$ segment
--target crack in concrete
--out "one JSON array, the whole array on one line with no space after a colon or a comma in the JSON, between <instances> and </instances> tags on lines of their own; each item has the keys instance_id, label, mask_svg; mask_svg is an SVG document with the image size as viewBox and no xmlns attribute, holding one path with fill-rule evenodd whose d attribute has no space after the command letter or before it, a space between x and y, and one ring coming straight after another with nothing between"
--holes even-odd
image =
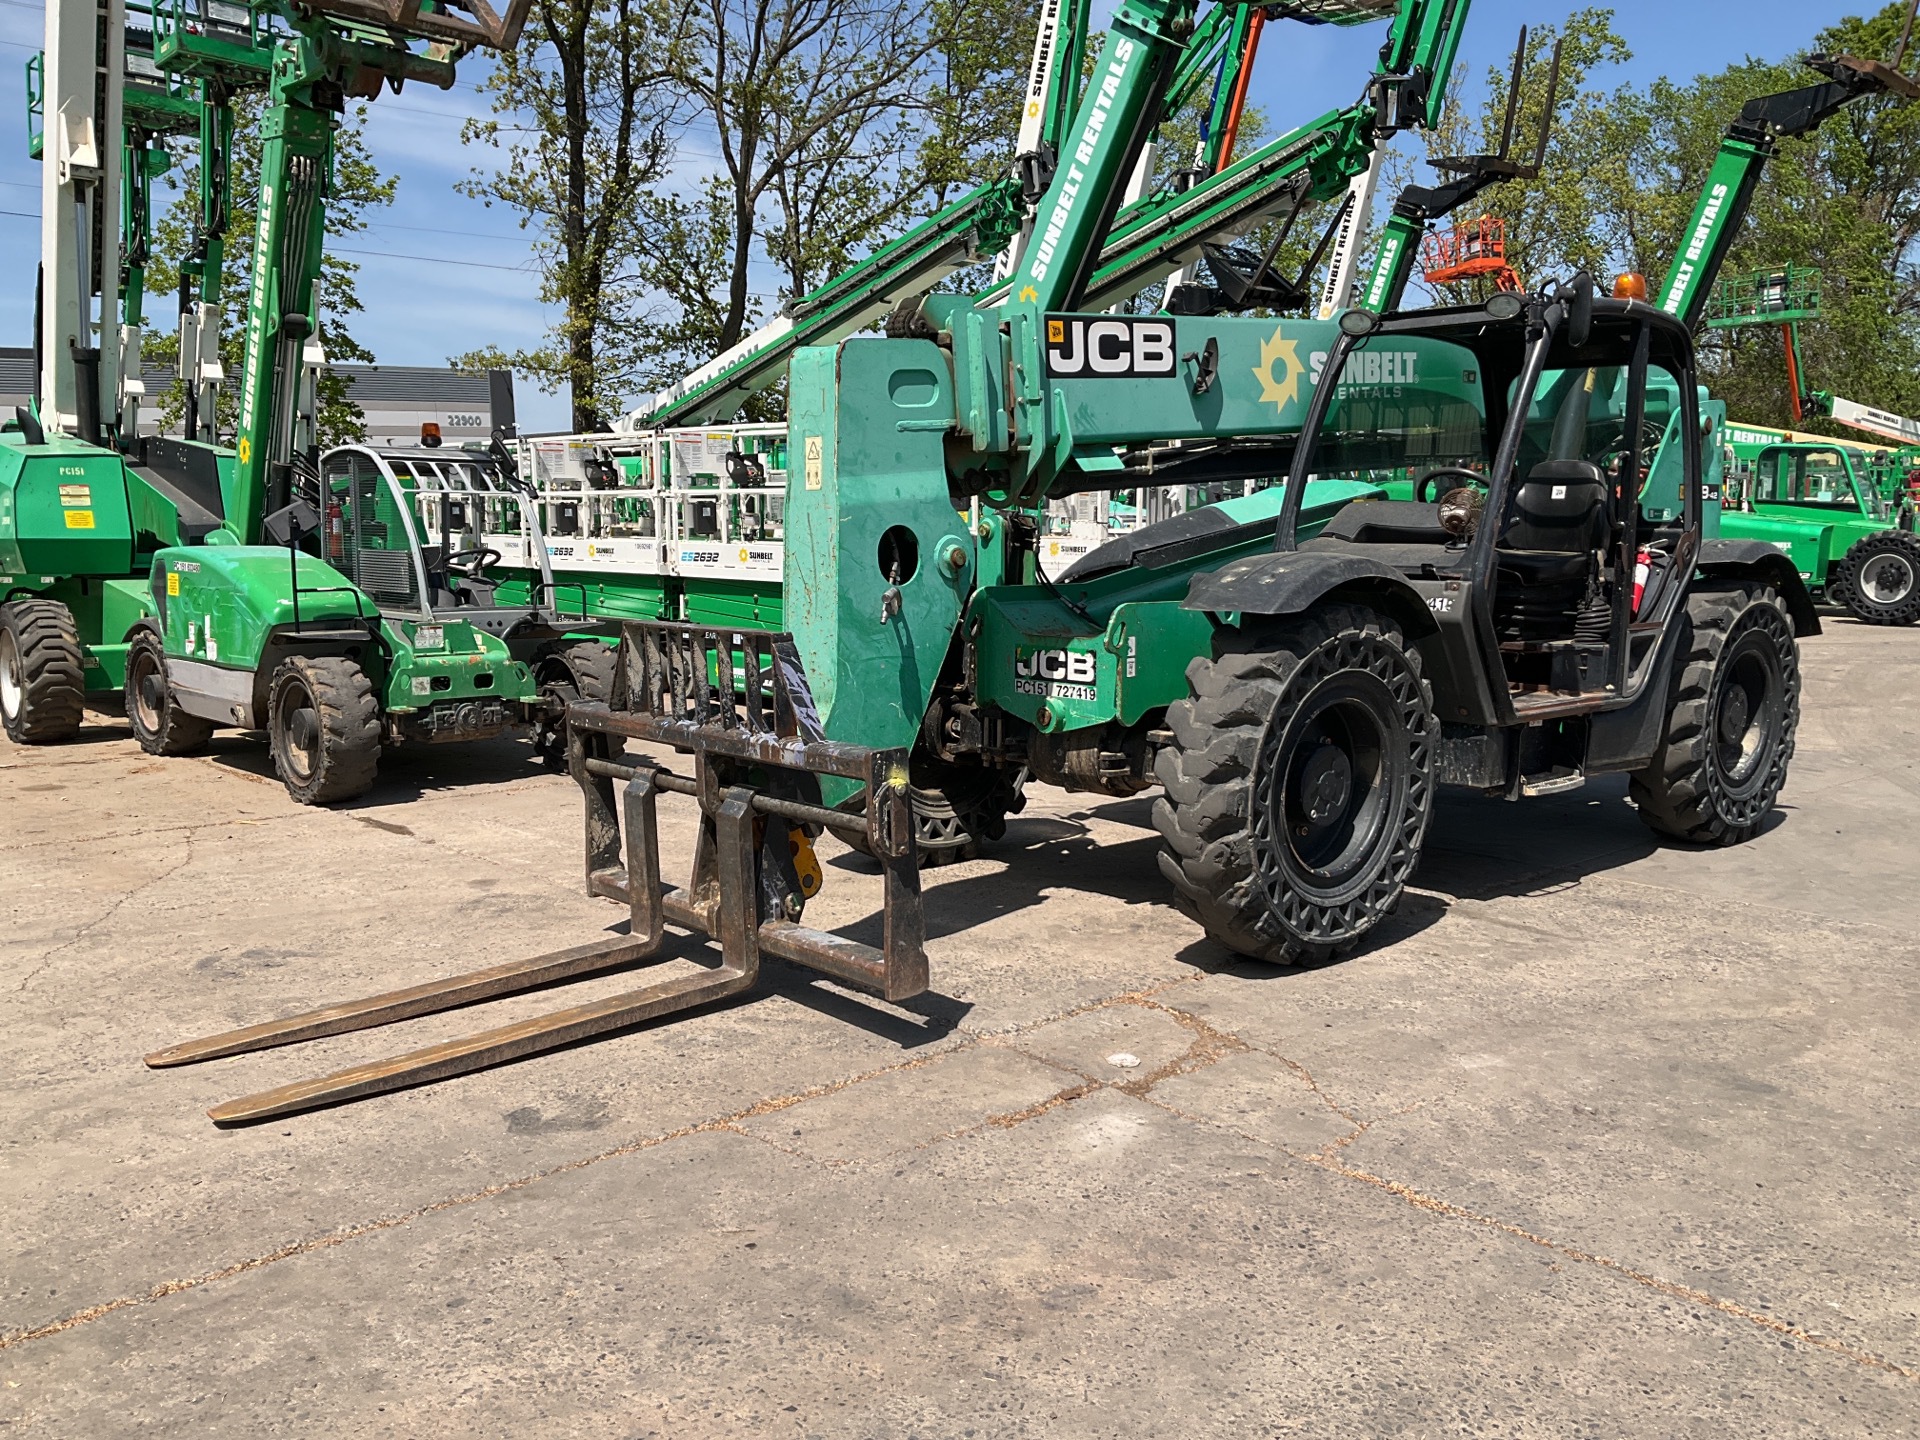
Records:
<instances>
[{"instance_id":1,"label":"crack in concrete","mask_svg":"<svg viewBox=\"0 0 1920 1440\"><path fill-rule=\"evenodd\" d=\"M881 1076L921 1068L938 1056L920 1056L763 1100L729 1114L692 1123L501 1182L326 1234L290 1242L275 1250L187 1278L164 1281L139 1294L125 1295L88 1307L46 1324L0 1335L0 1352L56 1335L123 1310L144 1305L300 1256L326 1250L362 1237L402 1227L431 1216L524 1189L532 1185L696 1135L726 1131L741 1133L739 1122L830 1095Z\"/></svg>"},{"instance_id":2,"label":"crack in concrete","mask_svg":"<svg viewBox=\"0 0 1920 1440\"><path fill-rule=\"evenodd\" d=\"M1337 1155L1377 1124L1414 1112L1419 1101L1374 1119L1362 1119L1335 1102L1305 1065L1153 998L1184 979L1085 1003L999 1033L1014 1036L1090 1011L1129 1004L1166 1013L1195 1036L1185 1053L1128 1082L1099 1079L1007 1044L1010 1049L1084 1080L1020 1110L992 1115L911 1147L911 1152L989 1129L1010 1130L1104 1089L1125 1093L1191 1124L1221 1129L1347 1180L1358 1182L1429 1213L1476 1224L1687 1303L1698 1305L1807 1346L1909 1380L1920 1379L1920 1370L1746 1306L1526 1229L1341 1161ZM763 1099L741 1109L610 1148L513 1179L326 1234L292 1242L273 1251L188 1278L165 1281L140 1294L117 1297L46 1324L0 1336L0 1352L61 1333L110 1315L423 1219L695 1135L730 1132L827 1169L840 1168L784 1146L742 1124L879 1078L914 1070L996 1040L975 1034L968 1043ZM1162 1081L1203 1069L1234 1053L1261 1053L1290 1068L1328 1109L1355 1127L1316 1151L1299 1151L1226 1123L1188 1112L1151 1093Z\"/></svg>"},{"instance_id":3,"label":"crack in concrete","mask_svg":"<svg viewBox=\"0 0 1920 1440\"><path fill-rule=\"evenodd\" d=\"M158 826L98 836L86 843L114 843L153 836L186 832L202 832L237 826L250 827L290 820L309 818L312 811L286 815L251 817L237 817L225 820ZM22 853L36 849L60 846L71 849L76 844L73 836L55 838L0 846L0 855Z\"/></svg>"},{"instance_id":4,"label":"crack in concrete","mask_svg":"<svg viewBox=\"0 0 1920 1440\"><path fill-rule=\"evenodd\" d=\"M194 857L195 838L199 827L187 827L184 836L184 853L172 866L122 894L97 916L83 925L66 940L44 952L16 987L16 993L22 993L49 968L55 957L76 945L95 929L109 920L128 903L148 890L171 879L190 864Z\"/></svg>"},{"instance_id":5,"label":"crack in concrete","mask_svg":"<svg viewBox=\"0 0 1920 1440\"><path fill-rule=\"evenodd\" d=\"M1145 1094L1144 1100L1189 1123L1219 1128L1255 1144L1267 1146L1302 1163L1366 1185L1429 1213L1473 1223L1541 1248L1560 1257L1630 1280L1658 1293L1739 1319L1769 1332L1907 1380L1920 1379L1920 1370L1845 1342L1810 1331L1761 1311L1535 1232L1340 1161L1336 1153L1381 1122L1413 1112L1417 1103L1373 1120L1357 1123L1355 1131L1311 1152L1280 1144L1227 1123L1186 1111L1158 1097Z\"/></svg>"}]
</instances>

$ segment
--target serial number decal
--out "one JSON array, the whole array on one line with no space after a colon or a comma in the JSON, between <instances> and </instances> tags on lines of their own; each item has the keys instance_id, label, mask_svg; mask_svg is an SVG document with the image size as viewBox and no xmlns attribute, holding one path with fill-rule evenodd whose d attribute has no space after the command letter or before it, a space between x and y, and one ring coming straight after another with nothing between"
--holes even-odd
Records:
<instances>
[{"instance_id":1,"label":"serial number decal","mask_svg":"<svg viewBox=\"0 0 1920 1440\"><path fill-rule=\"evenodd\" d=\"M1170 320L1080 316L1047 318L1046 364L1048 376L1060 378L1148 378L1173 376L1176 366L1174 328Z\"/></svg>"},{"instance_id":2,"label":"serial number decal","mask_svg":"<svg viewBox=\"0 0 1920 1440\"><path fill-rule=\"evenodd\" d=\"M1055 698L1093 702L1098 700L1097 688L1093 686L1023 679L1016 679L1015 686L1018 693L1046 698Z\"/></svg>"},{"instance_id":3,"label":"serial number decal","mask_svg":"<svg viewBox=\"0 0 1920 1440\"><path fill-rule=\"evenodd\" d=\"M1098 700L1096 656L1089 653L1056 649L1038 651L1025 655L1016 655L1014 665L1016 693L1028 695L1094 702Z\"/></svg>"}]
</instances>

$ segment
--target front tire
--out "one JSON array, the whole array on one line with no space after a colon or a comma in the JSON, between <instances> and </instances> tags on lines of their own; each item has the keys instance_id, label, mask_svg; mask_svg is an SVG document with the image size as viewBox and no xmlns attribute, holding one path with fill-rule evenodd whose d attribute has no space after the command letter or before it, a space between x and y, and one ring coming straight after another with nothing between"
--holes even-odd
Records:
<instances>
[{"instance_id":1,"label":"front tire","mask_svg":"<svg viewBox=\"0 0 1920 1440\"><path fill-rule=\"evenodd\" d=\"M154 632L142 629L131 641L127 658L124 697L126 712L137 741L147 753L161 757L189 754L206 746L215 726L204 718L187 714L179 708L170 690L163 644Z\"/></svg>"},{"instance_id":2,"label":"front tire","mask_svg":"<svg viewBox=\"0 0 1920 1440\"><path fill-rule=\"evenodd\" d=\"M1920 540L1903 531L1889 530L1864 537L1850 548L1838 566L1833 589L1835 596L1858 619L1867 624L1907 626L1920 620Z\"/></svg>"},{"instance_id":3,"label":"front tire","mask_svg":"<svg viewBox=\"0 0 1920 1440\"><path fill-rule=\"evenodd\" d=\"M1693 592L1682 622L1680 671L1670 698L1665 737L1649 764L1631 777L1630 795L1644 822L1658 833L1697 844L1730 846L1753 838L1779 798L1793 751L1800 710L1799 656L1790 618L1780 595L1769 586L1759 585Z\"/></svg>"},{"instance_id":4,"label":"front tire","mask_svg":"<svg viewBox=\"0 0 1920 1440\"><path fill-rule=\"evenodd\" d=\"M380 751L379 713L370 682L357 664L345 658L292 657L275 669L268 691L268 731L274 766L293 798L301 804L327 804L356 797L368 791L375 777Z\"/></svg>"},{"instance_id":5,"label":"front tire","mask_svg":"<svg viewBox=\"0 0 1920 1440\"><path fill-rule=\"evenodd\" d=\"M47 744L69 739L79 731L84 711L84 656L71 612L60 602L25 598L0 605L0 723L11 740L23 744Z\"/></svg>"},{"instance_id":6,"label":"front tire","mask_svg":"<svg viewBox=\"0 0 1920 1440\"><path fill-rule=\"evenodd\" d=\"M1168 708L1175 743L1157 756L1156 773L1166 793L1153 804L1154 821L1164 840L1159 867L1174 886L1176 903L1218 942L1249 957L1276 963L1321 963L1352 947L1396 907L1420 856L1434 801L1433 754L1439 730L1419 658L1392 620L1360 607L1332 603L1294 618L1218 634L1213 658L1193 660L1187 671L1191 697Z\"/></svg>"},{"instance_id":7,"label":"front tire","mask_svg":"<svg viewBox=\"0 0 1920 1440\"><path fill-rule=\"evenodd\" d=\"M533 727L533 743L545 769L564 774L568 768L568 732L564 717L564 706L576 700L605 703L610 699L619 656L615 647L596 640L576 642L555 650L540 661L537 672L541 688L542 710ZM606 736L608 740L625 748L619 736Z\"/></svg>"}]
</instances>

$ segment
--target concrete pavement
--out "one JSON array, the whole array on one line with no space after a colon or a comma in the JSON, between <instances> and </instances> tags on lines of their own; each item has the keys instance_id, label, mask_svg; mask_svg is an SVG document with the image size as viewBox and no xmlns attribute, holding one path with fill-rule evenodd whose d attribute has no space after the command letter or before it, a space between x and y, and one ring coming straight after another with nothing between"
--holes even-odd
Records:
<instances>
[{"instance_id":1,"label":"concrete pavement","mask_svg":"<svg viewBox=\"0 0 1920 1440\"><path fill-rule=\"evenodd\" d=\"M173 1071L145 1070L142 1054L196 1034L597 937L621 912L581 893L576 793L512 744L394 756L367 802L333 812L297 808L267 774L263 749L229 738L205 759L149 760L111 715L59 749L0 748L0 970L10 1063L0 1097L0 1433L58 1436L1486 1436L1907 1435L1920 1428L1920 1260L1916 1260L1914 805L1920 794L1920 637L1837 621L1805 647L1807 716L1778 823L1746 848L1703 853L1655 844L1612 781L1520 806L1448 796L1413 893L1377 941L1346 962L1310 973L1235 964L1168 905L1145 805L1040 791L991 857L928 876L933 993L891 1008L774 963L766 990L742 1002L443 1084L235 1132L214 1129L205 1107L242 1093L631 987L622 975L402 1027ZM860 925L878 901L866 863L825 841L829 888L808 918ZM662 807L677 865L691 833L683 806Z\"/></svg>"}]
</instances>

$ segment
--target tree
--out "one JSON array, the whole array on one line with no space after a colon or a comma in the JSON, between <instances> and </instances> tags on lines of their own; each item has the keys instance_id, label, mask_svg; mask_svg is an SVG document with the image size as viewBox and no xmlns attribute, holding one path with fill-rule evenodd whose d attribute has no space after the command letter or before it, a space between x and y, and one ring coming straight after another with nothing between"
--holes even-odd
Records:
<instances>
[{"instance_id":1,"label":"tree","mask_svg":"<svg viewBox=\"0 0 1920 1440\"><path fill-rule=\"evenodd\" d=\"M456 366L478 369L504 364L528 374L550 391L568 386L577 430L603 429L631 380L631 360L608 346L609 333L637 297L637 253L647 186L662 177L673 156L673 128L683 98L671 82L692 11L675 0L538 0L520 49L502 55L482 89L492 96L495 117L465 124L462 139L504 150L504 162L490 172L475 171L464 192L515 211L542 267L542 298L561 307L561 318L544 346L510 355L493 348L454 358Z\"/></svg>"},{"instance_id":2,"label":"tree","mask_svg":"<svg viewBox=\"0 0 1920 1440\"><path fill-rule=\"evenodd\" d=\"M247 298L249 294L259 180L261 96L247 94L235 99L236 119L222 285L225 312L221 348L226 373L237 380L242 371ZM326 233L330 241L358 234L367 228L369 212L392 203L397 181L381 175L367 152L362 134L368 106L355 105L336 131L334 183L326 201ZM181 260L191 250L200 214L198 159L167 175L164 185L177 194L154 225L153 254L146 273L149 314L172 314ZM371 362L374 357L352 334L349 318L364 309L357 290L358 264L327 249L317 283L318 337L330 362ZM323 447L365 438L363 413L352 398L347 377L323 372L319 389L319 440ZM185 410L185 387L176 380L159 401L162 428L178 422ZM156 333L143 346L147 360L177 363L178 334ZM237 418L230 410L222 415L223 431Z\"/></svg>"},{"instance_id":3,"label":"tree","mask_svg":"<svg viewBox=\"0 0 1920 1440\"><path fill-rule=\"evenodd\" d=\"M574 395L574 425L601 429L623 399L664 386L743 337L778 306L814 288L1010 161L1037 0L938 1L931 8L897 6L879 0L688 0L576 34L580 0L541 0L556 18L574 20L576 32L533 27L494 85L495 113L528 122L519 129L503 118L475 123L468 134L507 151L505 164L474 179L470 191L517 210L536 236L545 294L564 314L548 347L511 357L493 350L457 357L460 365L510 364ZM589 81L569 94L561 72L561 51L586 54ZM761 397L748 410L755 418L771 418L778 396ZM567 215L580 213L581 244L570 244ZM622 170L619 139L636 136Z\"/></svg>"},{"instance_id":4,"label":"tree","mask_svg":"<svg viewBox=\"0 0 1920 1440\"><path fill-rule=\"evenodd\" d=\"M1487 210L1506 219L1509 254L1530 286L1586 268L1606 283L1617 271L1638 271L1657 287L1678 248L1727 126L1748 99L1819 82L1801 59L1817 50L1891 58L1905 19L1905 5L1895 2L1867 19L1849 19L1807 37L1805 48L1778 60L1748 59L1715 73L1604 92L1585 87L1589 71L1628 54L1607 10L1579 11L1567 21L1562 103L1541 179L1504 185L1489 193ZM1759 183L1723 273L1730 276L1791 261L1824 271L1823 314L1801 328L1808 385L1903 413L1920 413L1920 111L1889 97L1855 103L1808 137L1782 141ZM1785 423L1789 404L1783 346L1772 326L1703 330L1700 338L1702 375L1735 416L1759 423ZM1491 72L1480 104L1460 107L1428 148L1433 155L1489 147L1498 134L1506 77ZM1542 32L1529 68L1519 132L1538 114L1547 38ZM1848 434L1827 421L1808 426Z\"/></svg>"}]
</instances>

